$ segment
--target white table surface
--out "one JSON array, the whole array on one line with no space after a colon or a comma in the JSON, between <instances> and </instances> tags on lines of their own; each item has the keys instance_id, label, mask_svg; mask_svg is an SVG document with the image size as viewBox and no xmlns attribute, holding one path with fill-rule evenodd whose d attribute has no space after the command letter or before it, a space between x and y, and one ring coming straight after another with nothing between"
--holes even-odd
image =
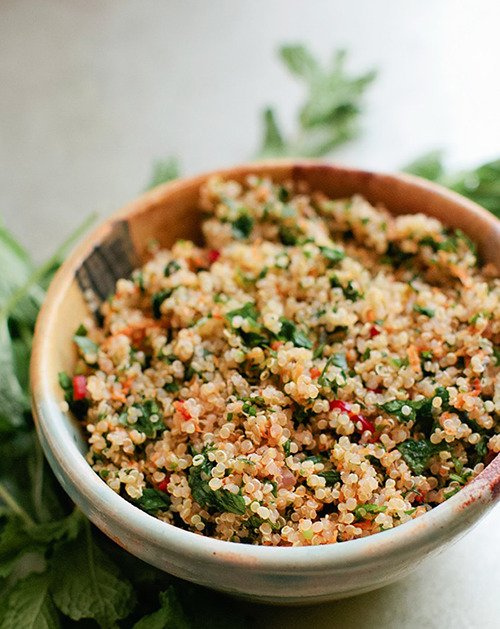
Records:
<instances>
[{"instance_id":1,"label":"white table surface","mask_svg":"<svg viewBox=\"0 0 500 629\"><path fill-rule=\"evenodd\" d=\"M136 196L149 180L152 160L171 154L179 157L185 174L237 163L253 155L260 138L258 111L268 104L275 104L286 127L290 129L302 88L287 75L274 53L280 43L304 42L325 61L337 47L348 48L353 71L379 68L379 77L368 95L363 137L334 154L338 161L373 169L394 170L433 147L446 149L450 164L458 168L500 155L499 7L494 0L424 0L416 4L394 0L308 0L77 0L0 0L0 216L40 261L92 211L98 210L102 218ZM464 539L438 557L428 561L402 582L355 598L314 607L289 609L241 605L255 616L257 628L417 629L422 627L497 629L500 625L500 511L498 507Z\"/></svg>"}]
</instances>

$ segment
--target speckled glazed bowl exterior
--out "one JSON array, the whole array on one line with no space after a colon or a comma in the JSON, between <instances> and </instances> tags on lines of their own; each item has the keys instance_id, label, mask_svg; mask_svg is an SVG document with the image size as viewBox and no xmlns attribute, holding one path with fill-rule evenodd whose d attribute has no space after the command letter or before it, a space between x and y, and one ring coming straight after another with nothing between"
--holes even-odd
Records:
<instances>
[{"instance_id":1,"label":"speckled glazed bowl exterior","mask_svg":"<svg viewBox=\"0 0 500 629\"><path fill-rule=\"evenodd\" d=\"M424 559L441 551L471 528L494 504L500 493L500 457L496 458L482 473L448 501L411 522L370 537L327 546L279 548L238 544L203 537L162 522L140 510L116 494L92 470L84 459L85 441L73 418L60 410L62 395L57 382L58 371L72 371L76 356L71 339L82 318L89 313L82 293L91 288L101 300L112 292L115 279L128 273L145 258L145 249L150 239L156 239L164 246L170 246L178 237L200 240L200 216L197 206L198 193L208 174L163 185L147 193L123 209L88 236L61 268L51 285L37 324L32 362L33 408L43 449L56 475L66 491L88 517L111 538L136 556L174 575L225 592L257 601L287 604L312 603L355 595L388 584L412 570ZM334 198L360 193L373 203L382 203L393 213L423 212L467 233L477 244L483 260L494 262L500 269L500 222L487 212L458 195L414 177L371 173L310 161L273 161L245 165L220 172L223 176L242 180L249 172L279 180L303 180Z\"/></svg>"}]
</instances>

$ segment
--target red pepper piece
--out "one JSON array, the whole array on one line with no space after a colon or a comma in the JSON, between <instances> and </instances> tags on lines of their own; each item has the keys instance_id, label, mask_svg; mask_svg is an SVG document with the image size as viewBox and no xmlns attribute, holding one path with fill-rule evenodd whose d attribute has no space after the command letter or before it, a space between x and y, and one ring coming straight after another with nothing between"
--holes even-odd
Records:
<instances>
[{"instance_id":1,"label":"red pepper piece","mask_svg":"<svg viewBox=\"0 0 500 629\"><path fill-rule=\"evenodd\" d=\"M220 251L212 249L213 250L209 250L208 254L208 258L211 263L215 262L219 258L221 254Z\"/></svg>"},{"instance_id":2,"label":"red pepper piece","mask_svg":"<svg viewBox=\"0 0 500 629\"><path fill-rule=\"evenodd\" d=\"M369 334L370 338L373 338L379 335L381 332L376 326L372 326L370 329Z\"/></svg>"},{"instance_id":3,"label":"red pepper piece","mask_svg":"<svg viewBox=\"0 0 500 629\"><path fill-rule=\"evenodd\" d=\"M75 401L81 400L85 398L87 394L86 379L84 375L75 375L72 380L73 392L73 397Z\"/></svg>"},{"instance_id":4,"label":"red pepper piece","mask_svg":"<svg viewBox=\"0 0 500 629\"><path fill-rule=\"evenodd\" d=\"M174 401L174 406L179 413L186 419L191 419L191 416L188 410L185 406L183 400L179 401Z\"/></svg>"},{"instance_id":5,"label":"red pepper piece","mask_svg":"<svg viewBox=\"0 0 500 629\"><path fill-rule=\"evenodd\" d=\"M363 432L367 430L368 431L372 433L376 432L375 431L375 428L373 424L367 419L363 416L359 414L354 414L349 418L355 423L360 422L362 426L362 430Z\"/></svg>"},{"instance_id":6,"label":"red pepper piece","mask_svg":"<svg viewBox=\"0 0 500 629\"><path fill-rule=\"evenodd\" d=\"M374 392L378 394L382 393L382 389L377 387L378 388L371 388L367 387L366 386L367 390Z\"/></svg>"},{"instance_id":7,"label":"red pepper piece","mask_svg":"<svg viewBox=\"0 0 500 629\"><path fill-rule=\"evenodd\" d=\"M329 402L329 406L330 410L337 409L341 410L343 412L349 413L351 409L351 404L347 402L345 402L341 400L333 400Z\"/></svg>"},{"instance_id":8,"label":"red pepper piece","mask_svg":"<svg viewBox=\"0 0 500 629\"><path fill-rule=\"evenodd\" d=\"M164 493L168 493L168 489L167 489L169 481L169 477L168 477L162 481L158 486L158 489Z\"/></svg>"}]
</instances>

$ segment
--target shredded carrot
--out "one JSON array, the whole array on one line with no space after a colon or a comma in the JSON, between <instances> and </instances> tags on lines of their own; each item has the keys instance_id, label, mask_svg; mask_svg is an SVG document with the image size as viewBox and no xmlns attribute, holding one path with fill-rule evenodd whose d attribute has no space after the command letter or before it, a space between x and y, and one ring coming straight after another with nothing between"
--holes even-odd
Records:
<instances>
[{"instance_id":1,"label":"shredded carrot","mask_svg":"<svg viewBox=\"0 0 500 629\"><path fill-rule=\"evenodd\" d=\"M410 364L413 370L419 372L421 371L421 367L419 354L417 348L413 344L408 347L407 352Z\"/></svg>"},{"instance_id":2,"label":"shredded carrot","mask_svg":"<svg viewBox=\"0 0 500 629\"><path fill-rule=\"evenodd\" d=\"M302 364L296 364L293 370L293 377L296 381L298 379L303 372L304 370L304 368Z\"/></svg>"},{"instance_id":3,"label":"shredded carrot","mask_svg":"<svg viewBox=\"0 0 500 629\"><path fill-rule=\"evenodd\" d=\"M282 345L286 342L282 341L274 341L271 345L271 349L274 349L272 350L277 351L281 345Z\"/></svg>"},{"instance_id":4,"label":"shredded carrot","mask_svg":"<svg viewBox=\"0 0 500 629\"><path fill-rule=\"evenodd\" d=\"M126 381L122 383L122 390L124 395L128 395L128 394L133 383L135 378L134 376L130 376Z\"/></svg>"},{"instance_id":5,"label":"shredded carrot","mask_svg":"<svg viewBox=\"0 0 500 629\"><path fill-rule=\"evenodd\" d=\"M456 265L450 263L450 269L453 275L457 277L466 288L472 288L472 281L471 277L467 274L465 270L460 268Z\"/></svg>"},{"instance_id":6,"label":"shredded carrot","mask_svg":"<svg viewBox=\"0 0 500 629\"><path fill-rule=\"evenodd\" d=\"M316 378L321 374L321 370L319 368L315 367L310 370L310 375L312 379Z\"/></svg>"},{"instance_id":7,"label":"shredded carrot","mask_svg":"<svg viewBox=\"0 0 500 629\"><path fill-rule=\"evenodd\" d=\"M145 320L132 324L131 324L114 334L108 337L103 344L103 350L107 349L111 340L123 335L129 337L132 343L136 345L141 345L144 341L146 334L148 328L161 328L165 326L158 321L151 319L143 319Z\"/></svg>"},{"instance_id":8,"label":"shredded carrot","mask_svg":"<svg viewBox=\"0 0 500 629\"><path fill-rule=\"evenodd\" d=\"M470 394L471 395L475 396L479 396L480 395L482 390L481 383L480 379L476 378L473 382L474 387Z\"/></svg>"},{"instance_id":9,"label":"shredded carrot","mask_svg":"<svg viewBox=\"0 0 500 629\"><path fill-rule=\"evenodd\" d=\"M113 391L110 395L110 396L113 401L117 401L123 403L121 404L126 404L127 400L124 394L119 392Z\"/></svg>"},{"instance_id":10,"label":"shredded carrot","mask_svg":"<svg viewBox=\"0 0 500 629\"><path fill-rule=\"evenodd\" d=\"M366 521L357 522L353 525L355 526L362 529L363 530L367 530L372 528L373 527L372 522L371 520L364 520Z\"/></svg>"}]
</instances>

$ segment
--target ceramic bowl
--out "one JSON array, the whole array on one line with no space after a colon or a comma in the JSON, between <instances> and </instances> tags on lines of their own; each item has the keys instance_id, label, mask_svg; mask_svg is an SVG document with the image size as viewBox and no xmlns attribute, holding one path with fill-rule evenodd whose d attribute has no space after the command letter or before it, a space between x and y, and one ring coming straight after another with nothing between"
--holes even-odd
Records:
<instances>
[{"instance_id":1,"label":"ceramic bowl","mask_svg":"<svg viewBox=\"0 0 500 629\"><path fill-rule=\"evenodd\" d=\"M145 194L127 206L91 233L62 266L51 285L37 323L32 362L33 404L38 433L45 453L62 486L94 524L131 553L171 574L227 593L262 602L289 604L319 602L361 593L390 583L412 570L425 558L441 551L471 528L493 505L500 492L500 457L496 458L483 472L453 497L427 514L393 529L369 537L336 544L312 547L266 547L239 544L203 537L162 522L140 510L116 494L92 470L85 460L86 444L74 418L60 410L62 394L57 381L58 371L71 372L76 358L71 336L89 310L84 295L90 288L100 301L113 291L115 280L130 273L146 256L146 245L154 238L167 248L179 237L200 240L200 215L197 209L198 193L208 174L163 185ZM241 180L250 172L278 180L303 180L335 199L359 193L373 203L382 203L393 213L423 212L467 233L477 244L483 260L494 262L500 269L500 222L480 207L445 189L411 176L370 173L314 161L272 161L245 165L220 172L222 176Z\"/></svg>"}]
</instances>

